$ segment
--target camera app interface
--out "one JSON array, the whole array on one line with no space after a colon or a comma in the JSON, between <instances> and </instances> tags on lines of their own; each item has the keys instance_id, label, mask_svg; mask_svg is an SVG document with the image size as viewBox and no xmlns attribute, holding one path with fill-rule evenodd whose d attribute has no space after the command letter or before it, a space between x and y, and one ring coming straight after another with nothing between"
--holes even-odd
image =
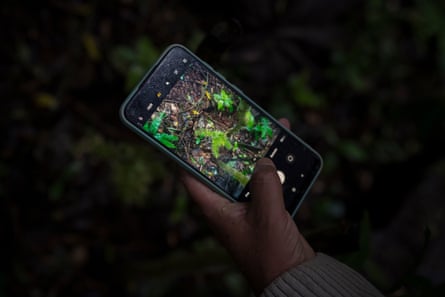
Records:
<instances>
[{"instance_id":1,"label":"camera app interface","mask_svg":"<svg viewBox=\"0 0 445 297\"><path fill-rule=\"evenodd\" d=\"M253 172L257 159L264 157L279 133L279 127L262 115L248 104L222 81L196 62L190 62L188 68L163 99L148 121L143 125L143 129L176 154L206 176L234 198L238 198L248 182Z\"/></svg>"}]
</instances>

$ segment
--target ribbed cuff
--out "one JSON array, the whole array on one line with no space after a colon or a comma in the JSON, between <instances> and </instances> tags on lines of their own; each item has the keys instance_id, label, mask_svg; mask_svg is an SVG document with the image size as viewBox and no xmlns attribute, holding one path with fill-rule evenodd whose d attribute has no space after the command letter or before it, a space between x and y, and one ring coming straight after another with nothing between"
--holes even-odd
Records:
<instances>
[{"instance_id":1,"label":"ribbed cuff","mask_svg":"<svg viewBox=\"0 0 445 297\"><path fill-rule=\"evenodd\" d=\"M321 253L317 253L316 257L284 273L270 284L262 293L261 297L295 297L300 296L309 297L342 296L340 297L353 296L364 296L368 297L383 296L379 291L360 274L349 267L333 258Z\"/></svg>"}]
</instances>

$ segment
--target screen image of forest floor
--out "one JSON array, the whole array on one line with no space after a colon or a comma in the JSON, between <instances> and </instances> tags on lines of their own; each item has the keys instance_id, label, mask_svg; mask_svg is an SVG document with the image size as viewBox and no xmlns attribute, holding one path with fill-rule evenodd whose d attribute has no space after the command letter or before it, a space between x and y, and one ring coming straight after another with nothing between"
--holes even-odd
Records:
<instances>
[{"instance_id":1,"label":"screen image of forest floor","mask_svg":"<svg viewBox=\"0 0 445 297\"><path fill-rule=\"evenodd\" d=\"M144 130L152 135L160 142L196 168L233 196L238 196L248 181L254 169L255 161L264 156L277 134L277 127L266 118L261 115L230 90L222 86L221 81L214 76L199 68L192 68L189 72L183 76L162 102L149 121L145 123Z\"/></svg>"}]
</instances>

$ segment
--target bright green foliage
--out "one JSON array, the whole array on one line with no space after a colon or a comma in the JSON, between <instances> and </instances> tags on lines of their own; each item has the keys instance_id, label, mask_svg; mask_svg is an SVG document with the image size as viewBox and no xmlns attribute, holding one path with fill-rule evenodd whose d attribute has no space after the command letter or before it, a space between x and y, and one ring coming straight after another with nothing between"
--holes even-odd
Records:
<instances>
[{"instance_id":1,"label":"bright green foliage","mask_svg":"<svg viewBox=\"0 0 445 297\"><path fill-rule=\"evenodd\" d=\"M255 127L254 130L258 132L260 134L261 138L261 139L265 139L268 135L268 137L272 137L273 135L273 131L270 125L270 121L263 117L262 117Z\"/></svg>"},{"instance_id":2,"label":"bright green foliage","mask_svg":"<svg viewBox=\"0 0 445 297\"><path fill-rule=\"evenodd\" d=\"M162 122L166 115L165 112L161 112L158 117L154 118L149 124L149 121L146 122L143 127L144 130L151 134L164 145L169 148L173 148L172 149L176 148L175 142L179 140L178 136L165 133L162 133L158 132L158 130Z\"/></svg>"},{"instance_id":3,"label":"bright green foliage","mask_svg":"<svg viewBox=\"0 0 445 297\"><path fill-rule=\"evenodd\" d=\"M231 162L227 163L227 164L222 162L218 162L218 165L231 176L235 178L238 182L244 186L246 186L249 180L249 176L245 174L247 172L241 172L233 167L233 163L232 165ZM252 173L250 172L249 172L250 174Z\"/></svg>"},{"instance_id":4,"label":"bright green foliage","mask_svg":"<svg viewBox=\"0 0 445 297\"><path fill-rule=\"evenodd\" d=\"M220 111L229 110L227 111L233 112L234 108L234 104L233 99L228 95L224 89L221 89L221 90L220 94L215 93L214 95L213 93L213 98L217 104L217 109Z\"/></svg>"},{"instance_id":5,"label":"bright green foliage","mask_svg":"<svg viewBox=\"0 0 445 297\"><path fill-rule=\"evenodd\" d=\"M264 140L268 137L272 137L273 135L273 130L268 119L261 117L259 121L256 124L249 126L246 127L249 132L253 132L256 140L260 139L260 138Z\"/></svg>"},{"instance_id":6,"label":"bright green foliage","mask_svg":"<svg viewBox=\"0 0 445 297\"><path fill-rule=\"evenodd\" d=\"M195 143L197 145L199 145L201 143L202 139L202 137L198 136L197 138L196 136Z\"/></svg>"},{"instance_id":7,"label":"bright green foliage","mask_svg":"<svg viewBox=\"0 0 445 297\"><path fill-rule=\"evenodd\" d=\"M233 148L232 144L227 136L226 132L215 130L217 131L211 131L202 129L195 131L195 135L198 137L206 137L210 138L212 143L211 146L212 154L216 157L214 158L219 158L219 151L221 147L225 147L226 149L230 150Z\"/></svg>"},{"instance_id":8,"label":"bright green foliage","mask_svg":"<svg viewBox=\"0 0 445 297\"><path fill-rule=\"evenodd\" d=\"M169 148L173 148L172 149L176 148L176 146L174 143L179 140L178 136L164 133L160 133L155 135L155 138L159 140L162 144Z\"/></svg>"},{"instance_id":9,"label":"bright green foliage","mask_svg":"<svg viewBox=\"0 0 445 297\"><path fill-rule=\"evenodd\" d=\"M149 125L149 121L146 122L144 126L143 125L144 130L153 135L159 132L158 131L158 130L162 122L166 115L166 113L165 112L161 112L158 117L154 118Z\"/></svg>"},{"instance_id":10,"label":"bright green foliage","mask_svg":"<svg viewBox=\"0 0 445 297\"><path fill-rule=\"evenodd\" d=\"M249 132L254 133L255 140L261 139L265 140L267 136L272 137L273 135L273 129L272 129L270 121L264 117L262 117L257 121L252 113L250 108L244 112L243 119L245 126L245 127Z\"/></svg>"},{"instance_id":11,"label":"bright green foliage","mask_svg":"<svg viewBox=\"0 0 445 297\"><path fill-rule=\"evenodd\" d=\"M250 129L254 127L255 123L255 119L249 108L244 114L244 122L247 128Z\"/></svg>"}]
</instances>

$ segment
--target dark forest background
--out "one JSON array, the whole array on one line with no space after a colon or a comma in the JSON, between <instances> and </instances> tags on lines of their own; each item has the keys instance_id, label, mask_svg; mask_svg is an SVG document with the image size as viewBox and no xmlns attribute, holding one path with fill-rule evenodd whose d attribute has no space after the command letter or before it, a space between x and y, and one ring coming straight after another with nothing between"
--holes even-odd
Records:
<instances>
[{"instance_id":1,"label":"dark forest background","mask_svg":"<svg viewBox=\"0 0 445 297\"><path fill-rule=\"evenodd\" d=\"M276 117L286 117L292 122L292 130L320 152L326 162L321 175L296 216L296 222L315 249L338 258L362 273L388 296L445 296L445 154L445 2L432 0L335 0L181 1L177 0L65 1L7 1L1 3L0 90L1 94L0 203L1 256L0 296L249 296L249 290L244 279L220 245L181 185L177 167L120 123L118 113L120 104L162 51L171 43L182 43L197 53Z\"/></svg>"}]
</instances>

